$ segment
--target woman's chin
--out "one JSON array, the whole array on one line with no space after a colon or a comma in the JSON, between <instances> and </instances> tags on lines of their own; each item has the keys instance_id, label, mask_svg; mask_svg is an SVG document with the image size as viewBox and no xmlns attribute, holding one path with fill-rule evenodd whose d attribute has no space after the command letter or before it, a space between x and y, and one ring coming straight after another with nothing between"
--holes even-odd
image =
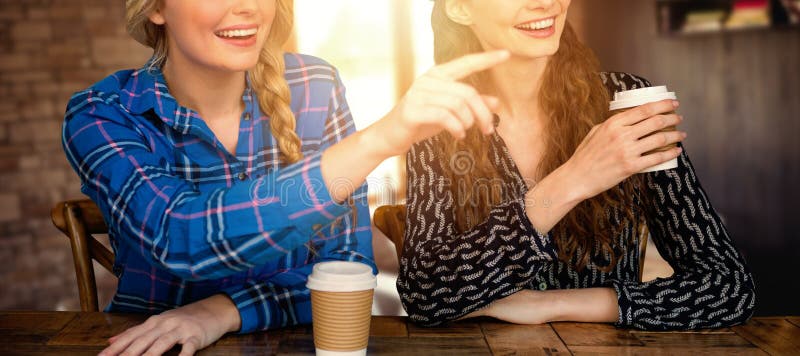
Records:
<instances>
[{"instance_id":1,"label":"woman's chin","mask_svg":"<svg viewBox=\"0 0 800 356\"><path fill-rule=\"evenodd\" d=\"M544 58L548 58L556 54L558 50L559 46L555 45L556 46L544 46L536 48L527 48L523 50L516 51L512 51L513 56L521 59L525 59L536 60Z\"/></svg>"},{"instance_id":2,"label":"woman's chin","mask_svg":"<svg viewBox=\"0 0 800 356\"><path fill-rule=\"evenodd\" d=\"M242 72L249 71L255 68L258 62L256 58L256 60L247 60L231 61L227 61L220 64L219 68L225 71L234 72Z\"/></svg>"}]
</instances>

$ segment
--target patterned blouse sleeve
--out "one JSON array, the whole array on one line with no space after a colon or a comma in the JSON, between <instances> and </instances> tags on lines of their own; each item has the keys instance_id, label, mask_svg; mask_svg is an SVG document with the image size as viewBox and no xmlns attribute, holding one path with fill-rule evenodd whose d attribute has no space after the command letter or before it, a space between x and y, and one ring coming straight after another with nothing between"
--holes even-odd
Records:
<instances>
[{"instance_id":1,"label":"patterned blouse sleeve","mask_svg":"<svg viewBox=\"0 0 800 356\"><path fill-rule=\"evenodd\" d=\"M712 328L734 325L745 322L752 314L755 301L753 278L741 255L734 246L726 228L711 205L705 192L699 182L688 156L684 150L679 159L678 169L647 173L645 192L649 198L645 208L648 227L658 250L675 271L673 276L643 283L632 281L611 281L618 294L619 310L619 325L654 330Z\"/></svg>"},{"instance_id":2,"label":"patterned blouse sleeve","mask_svg":"<svg viewBox=\"0 0 800 356\"><path fill-rule=\"evenodd\" d=\"M522 199L508 201L494 207L486 220L464 233L456 233L454 218L454 205L444 175L443 158L436 155L435 138L414 146L407 156L408 192L405 240L397 286L403 304L411 320L422 325L431 326L454 320L488 305L495 300L512 294L526 287L544 263L555 259L555 249L549 236L539 234L528 221Z\"/></svg>"},{"instance_id":3,"label":"patterned blouse sleeve","mask_svg":"<svg viewBox=\"0 0 800 356\"><path fill-rule=\"evenodd\" d=\"M647 282L610 280L618 295L619 311L618 325L653 330L712 328L732 325L744 322L752 315L755 299L752 276L743 259L734 246L726 228L712 206L695 173L684 147L677 169L647 173L644 191L647 197L645 211L649 231L658 250L675 271L673 276ZM603 73L604 81L611 92L651 86L650 82L643 78L626 73Z\"/></svg>"}]
</instances>

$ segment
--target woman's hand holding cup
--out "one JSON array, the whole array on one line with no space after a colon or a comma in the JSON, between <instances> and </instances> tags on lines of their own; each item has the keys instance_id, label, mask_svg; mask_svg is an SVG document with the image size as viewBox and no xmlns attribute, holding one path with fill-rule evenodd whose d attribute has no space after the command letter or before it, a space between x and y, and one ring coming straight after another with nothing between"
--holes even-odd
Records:
<instances>
[{"instance_id":1,"label":"woman's hand holding cup","mask_svg":"<svg viewBox=\"0 0 800 356\"><path fill-rule=\"evenodd\" d=\"M477 124L485 134L489 134L494 130L492 111L498 102L497 98L480 95L476 89L458 81L472 74L488 69L509 59L509 52L502 50L468 55L434 67L416 80L395 108L382 120L377 123L386 134L384 137L389 150L395 155L404 153L415 143L436 135L445 130L456 138L464 138L468 129Z\"/></svg>"},{"instance_id":2,"label":"woman's hand holding cup","mask_svg":"<svg viewBox=\"0 0 800 356\"><path fill-rule=\"evenodd\" d=\"M667 128L675 126L684 120L673 112L679 105L676 100L662 100L642 105L614 115L603 123L595 126L578 147L573 155L564 165L576 180L575 186L582 191L581 197L587 200L615 186L627 178L648 168L677 158L682 150L676 147L665 150L658 149L684 140L687 133L679 131L661 131Z\"/></svg>"}]
</instances>

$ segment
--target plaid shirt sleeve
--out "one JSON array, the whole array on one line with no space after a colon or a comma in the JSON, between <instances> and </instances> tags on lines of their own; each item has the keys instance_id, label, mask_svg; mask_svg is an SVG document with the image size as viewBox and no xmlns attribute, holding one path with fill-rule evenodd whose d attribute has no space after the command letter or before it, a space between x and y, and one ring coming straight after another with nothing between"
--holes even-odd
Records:
<instances>
[{"instance_id":1,"label":"plaid shirt sleeve","mask_svg":"<svg viewBox=\"0 0 800 356\"><path fill-rule=\"evenodd\" d=\"M311 322L311 310L310 293L305 285L313 265L309 264L301 268L288 271L269 278L267 281L249 281L242 286L237 286L224 291L231 298L238 308L242 323L240 333L277 328L289 325L306 324ZM359 261L376 268L373 258L371 240L371 227L367 195L367 185L364 184L356 190L352 197L354 214L345 214L333 224L317 231L312 243L315 255L314 263L333 260ZM321 150L326 149L356 130L345 97L345 90L337 75L331 97Z\"/></svg>"},{"instance_id":2,"label":"plaid shirt sleeve","mask_svg":"<svg viewBox=\"0 0 800 356\"><path fill-rule=\"evenodd\" d=\"M151 151L150 145L133 124L107 105L97 105L83 98L89 107L66 118L63 143L67 157L81 178L83 191L99 204L109 225L125 238L121 243L130 244L129 248L137 250L153 265L160 266L185 279L194 280L221 278L284 255L307 243L317 230L351 211L348 205L335 203L327 191L320 172L320 153L311 155L296 163L249 182L236 182L231 187L204 192L194 189L193 184L172 174L160 154L169 154Z\"/></svg>"}]
</instances>

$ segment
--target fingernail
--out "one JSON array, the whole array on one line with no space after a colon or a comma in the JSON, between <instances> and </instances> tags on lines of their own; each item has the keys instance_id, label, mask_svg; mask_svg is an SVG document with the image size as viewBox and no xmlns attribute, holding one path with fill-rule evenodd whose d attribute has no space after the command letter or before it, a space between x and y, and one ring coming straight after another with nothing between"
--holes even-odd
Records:
<instances>
[{"instance_id":1,"label":"fingernail","mask_svg":"<svg viewBox=\"0 0 800 356\"><path fill-rule=\"evenodd\" d=\"M683 139L684 137L685 139L688 135L688 133L684 132L682 134Z\"/></svg>"},{"instance_id":2,"label":"fingernail","mask_svg":"<svg viewBox=\"0 0 800 356\"><path fill-rule=\"evenodd\" d=\"M674 107L677 108L681 105L680 104L677 100L675 100L672 102Z\"/></svg>"},{"instance_id":3,"label":"fingernail","mask_svg":"<svg viewBox=\"0 0 800 356\"><path fill-rule=\"evenodd\" d=\"M682 122L684 120L684 116L680 115L679 116L679 120Z\"/></svg>"}]
</instances>

